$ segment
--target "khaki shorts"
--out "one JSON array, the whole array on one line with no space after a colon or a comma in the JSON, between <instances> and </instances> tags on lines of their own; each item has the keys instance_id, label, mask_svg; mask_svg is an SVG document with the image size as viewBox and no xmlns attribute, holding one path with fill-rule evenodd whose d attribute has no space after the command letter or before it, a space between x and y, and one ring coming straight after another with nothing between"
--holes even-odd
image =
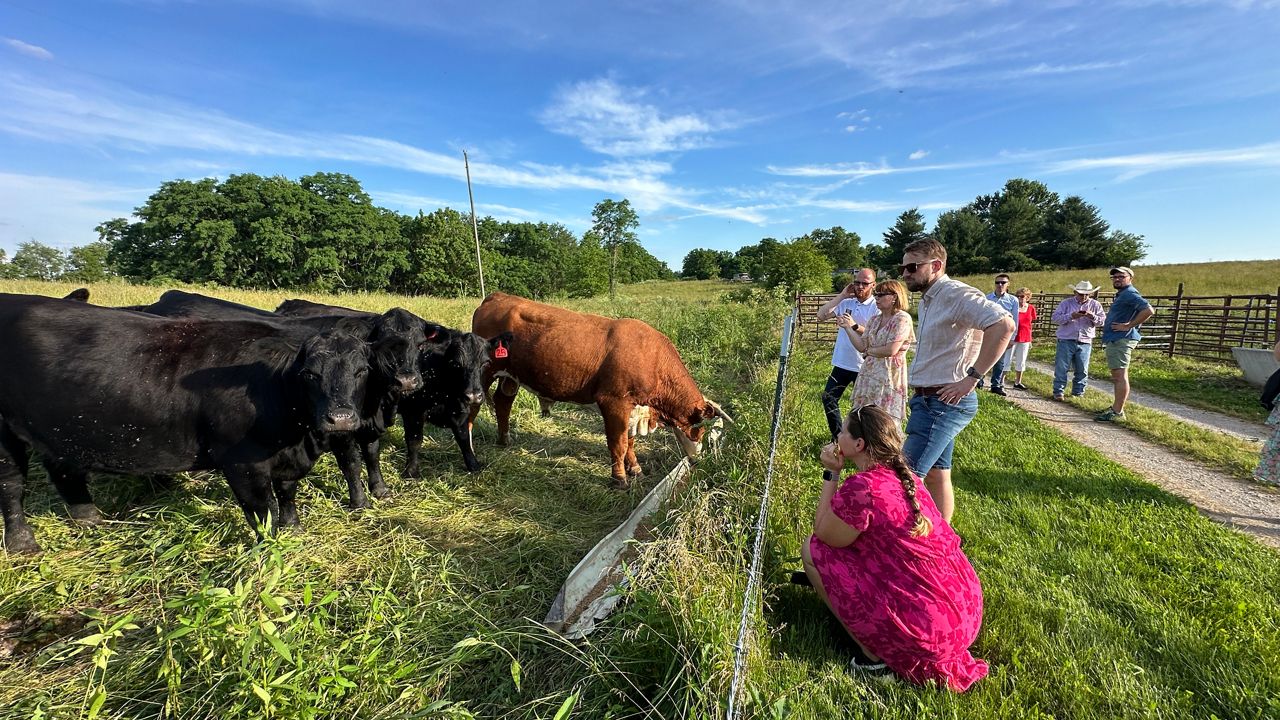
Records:
<instances>
[{"instance_id":1,"label":"khaki shorts","mask_svg":"<svg viewBox=\"0 0 1280 720\"><path fill-rule=\"evenodd\" d=\"M1105 343L1105 353L1109 370L1123 369L1129 366L1133 348L1137 346L1140 341L1129 339L1123 339Z\"/></svg>"}]
</instances>

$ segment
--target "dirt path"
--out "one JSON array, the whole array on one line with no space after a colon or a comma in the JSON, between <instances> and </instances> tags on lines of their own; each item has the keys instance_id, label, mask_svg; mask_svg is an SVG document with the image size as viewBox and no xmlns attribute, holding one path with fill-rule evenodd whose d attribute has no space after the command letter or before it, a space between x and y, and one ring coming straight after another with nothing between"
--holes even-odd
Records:
<instances>
[{"instance_id":1,"label":"dirt path","mask_svg":"<svg viewBox=\"0 0 1280 720\"><path fill-rule=\"evenodd\" d=\"M1131 391L1129 402L1166 413L1192 425L1229 434L1243 439L1261 442L1271 433L1264 424L1240 419L1214 412L1190 407L1147 393ZM1110 381L1090 376L1088 383L1089 388L1098 390L1108 395L1113 395L1114 387ZM1050 364L1033 361L1027 361L1028 368L1052 377L1055 369Z\"/></svg>"},{"instance_id":2,"label":"dirt path","mask_svg":"<svg viewBox=\"0 0 1280 720\"><path fill-rule=\"evenodd\" d=\"M1280 550L1280 491L1264 487L1227 475L1212 467L1190 460L1163 447L1150 442L1116 424L1095 422L1092 415L1073 406L1034 394L1013 390L1006 399L1025 409L1033 416L1085 445L1097 449L1114 461L1128 468L1149 481L1195 505L1204 515L1256 538L1265 544ZM1188 408L1181 408L1191 414L1202 412Z\"/></svg>"}]
</instances>

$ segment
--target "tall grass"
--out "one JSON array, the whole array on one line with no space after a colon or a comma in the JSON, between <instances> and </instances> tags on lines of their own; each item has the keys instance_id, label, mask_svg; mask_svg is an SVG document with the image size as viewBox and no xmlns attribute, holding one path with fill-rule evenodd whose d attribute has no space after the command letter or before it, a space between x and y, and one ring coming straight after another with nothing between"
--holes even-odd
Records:
<instances>
[{"instance_id":1,"label":"tall grass","mask_svg":"<svg viewBox=\"0 0 1280 720\"><path fill-rule=\"evenodd\" d=\"M1134 284L1145 295L1172 295L1177 293L1179 283L1183 283L1185 295L1216 296L1231 294L1275 294L1280 286L1280 260L1256 260L1169 264L1158 264L1134 266ZM1107 291L1112 287L1108 275L1108 267L1094 269L1026 272L1012 272L1010 291L1025 286L1037 294L1046 292L1065 293L1068 287L1086 279ZM994 273L965 276L958 278L976 287L990 291Z\"/></svg>"}]
</instances>

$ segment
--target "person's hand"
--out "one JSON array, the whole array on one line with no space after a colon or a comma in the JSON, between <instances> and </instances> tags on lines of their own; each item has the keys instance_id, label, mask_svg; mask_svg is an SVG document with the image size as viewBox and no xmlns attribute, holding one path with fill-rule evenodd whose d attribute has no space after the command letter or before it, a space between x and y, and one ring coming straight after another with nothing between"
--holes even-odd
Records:
<instances>
[{"instance_id":1,"label":"person's hand","mask_svg":"<svg viewBox=\"0 0 1280 720\"><path fill-rule=\"evenodd\" d=\"M1112 324L1111 329L1114 331L1126 331L1130 330L1134 326L1130 323L1116 322Z\"/></svg>"},{"instance_id":2,"label":"person's hand","mask_svg":"<svg viewBox=\"0 0 1280 720\"><path fill-rule=\"evenodd\" d=\"M855 295L856 291L855 287L853 283L848 283L844 288L841 293L844 297L852 297Z\"/></svg>"},{"instance_id":3,"label":"person's hand","mask_svg":"<svg viewBox=\"0 0 1280 720\"><path fill-rule=\"evenodd\" d=\"M963 397L972 392L977 383L977 379L972 377L966 376L960 380L950 384L946 385L938 392L937 397L943 402L950 405L957 405Z\"/></svg>"},{"instance_id":4,"label":"person's hand","mask_svg":"<svg viewBox=\"0 0 1280 720\"><path fill-rule=\"evenodd\" d=\"M1072 315L1072 317L1077 318L1083 317L1089 314L1084 310L1076 310Z\"/></svg>"},{"instance_id":5,"label":"person's hand","mask_svg":"<svg viewBox=\"0 0 1280 720\"><path fill-rule=\"evenodd\" d=\"M844 314L840 315L836 318L837 325L842 328L857 329L857 323L855 322L851 313L845 312Z\"/></svg>"},{"instance_id":6,"label":"person's hand","mask_svg":"<svg viewBox=\"0 0 1280 720\"><path fill-rule=\"evenodd\" d=\"M820 461L824 468L838 474L843 469L844 463L844 458L837 442L833 441L823 447L820 457Z\"/></svg>"}]
</instances>

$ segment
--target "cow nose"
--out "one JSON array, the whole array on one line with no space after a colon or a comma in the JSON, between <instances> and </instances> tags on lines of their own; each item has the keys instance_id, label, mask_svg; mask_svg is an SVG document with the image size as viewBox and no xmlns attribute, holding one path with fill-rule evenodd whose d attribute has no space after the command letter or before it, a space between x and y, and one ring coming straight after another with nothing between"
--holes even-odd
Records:
<instances>
[{"instance_id":1,"label":"cow nose","mask_svg":"<svg viewBox=\"0 0 1280 720\"><path fill-rule=\"evenodd\" d=\"M471 405L476 405L482 403L484 399L484 395L483 391L468 391L465 396Z\"/></svg>"},{"instance_id":2,"label":"cow nose","mask_svg":"<svg viewBox=\"0 0 1280 720\"><path fill-rule=\"evenodd\" d=\"M337 410L329 413L326 418L328 422L335 431L351 431L355 429L356 421L356 413L352 410Z\"/></svg>"},{"instance_id":3,"label":"cow nose","mask_svg":"<svg viewBox=\"0 0 1280 720\"><path fill-rule=\"evenodd\" d=\"M416 374L410 375L402 375L396 377L400 391L405 392L412 392L422 388L422 381L421 376Z\"/></svg>"}]
</instances>

